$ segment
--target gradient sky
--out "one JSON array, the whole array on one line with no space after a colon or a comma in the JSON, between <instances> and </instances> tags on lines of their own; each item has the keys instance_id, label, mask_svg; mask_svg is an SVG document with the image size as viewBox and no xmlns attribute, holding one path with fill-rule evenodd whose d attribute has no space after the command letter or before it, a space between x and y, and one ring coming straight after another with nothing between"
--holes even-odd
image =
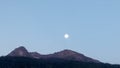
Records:
<instances>
[{"instance_id":1,"label":"gradient sky","mask_svg":"<svg viewBox=\"0 0 120 68\"><path fill-rule=\"evenodd\" d=\"M97 59L104 62L115 63L120 64L120 53L119 55L120 49L120 0L0 0L0 55L5 55L7 54L15 48L20 46L24 46L30 51L36 51L42 54L54 53L55 52L66 49L70 49L86 55L87 56ZM70 34L70 38L68 39L64 39L63 35L66 33Z\"/></svg>"}]
</instances>

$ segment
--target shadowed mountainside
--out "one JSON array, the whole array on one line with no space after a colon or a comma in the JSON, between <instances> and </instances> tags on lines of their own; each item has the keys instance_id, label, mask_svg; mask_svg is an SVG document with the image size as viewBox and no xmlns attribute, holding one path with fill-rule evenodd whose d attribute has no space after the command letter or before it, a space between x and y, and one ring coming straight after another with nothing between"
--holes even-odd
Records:
<instances>
[{"instance_id":1,"label":"shadowed mountainside","mask_svg":"<svg viewBox=\"0 0 120 68\"><path fill-rule=\"evenodd\" d=\"M66 60L55 58L57 59L53 58L42 59L38 59L27 57L15 57L11 56L13 57L7 56L5 57L0 57L0 68L120 68L120 65L113 65L105 63L98 63L86 62L74 61L70 60Z\"/></svg>"}]
</instances>

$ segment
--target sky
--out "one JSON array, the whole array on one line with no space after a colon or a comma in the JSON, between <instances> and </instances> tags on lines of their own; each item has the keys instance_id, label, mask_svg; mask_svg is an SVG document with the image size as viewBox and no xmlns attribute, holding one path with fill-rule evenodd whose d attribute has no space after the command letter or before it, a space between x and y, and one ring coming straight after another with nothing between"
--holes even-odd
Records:
<instances>
[{"instance_id":1,"label":"sky","mask_svg":"<svg viewBox=\"0 0 120 68\"><path fill-rule=\"evenodd\" d=\"M20 46L24 46L30 51L36 51L42 54L47 54L52 53L66 49L69 49L83 54L89 57L100 60L100 61L110 63L116 64L120 64L120 53L119 55L120 49L120 0L0 0L0 55L6 55L12 51L14 49ZM70 37L67 39L64 38L64 34L68 33Z\"/></svg>"}]
</instances>

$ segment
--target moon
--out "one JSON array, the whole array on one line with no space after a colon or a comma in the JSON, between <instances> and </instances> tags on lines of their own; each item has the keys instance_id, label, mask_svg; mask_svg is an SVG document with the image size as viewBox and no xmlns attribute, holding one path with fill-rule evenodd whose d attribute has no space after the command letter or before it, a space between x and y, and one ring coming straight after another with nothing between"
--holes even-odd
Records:
<instances>
[{"instance_id":1,"label":"moon","mask_svg":"<svg viewBox=\"0 0 120 68\"><path fill-rule=\"evenodd\" d=\"M65 33L67 34L64 34L64 38L67 39L70 37L69 34Z\"/></svg>"}]
</instances>

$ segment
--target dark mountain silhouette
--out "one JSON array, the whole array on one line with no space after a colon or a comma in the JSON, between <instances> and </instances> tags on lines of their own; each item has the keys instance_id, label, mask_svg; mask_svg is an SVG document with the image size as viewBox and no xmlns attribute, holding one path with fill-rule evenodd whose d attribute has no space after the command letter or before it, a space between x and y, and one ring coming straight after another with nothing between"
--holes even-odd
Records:
<instances>
[{"instance_id":1,"label":"dark mountain silhouette","mask_svg":"<svg viewBox=\"0 0 120 68\"><path fill-rule=\"evenodd\" d=\"M0 57L0 68L120 68L120 65L113 64L103 63L95 63L87 62L73 61L69 60L57 59L50 59L52 58L48 59L38 59L27 57L15 57L11 56L13 57L9 56L5 56L7 57Z\"/></svg>"},{"instance_id":2,"label":"dark mountain silhouette","mask_svg":"<svg viewBox=\"0 0 120 68\"><path fill-rule=\"evenodd\" d=\"M12 56L17 57L17 56L21 57L19 56L24 57L28 57L40 59L42 58L43 59L48 59L52 58L53 60L53 58L58 59L70 60L77 61L87 62L91 62L100 63L100 61L87 57L84 55L71 50L67 50L67 49L59 52L53 53L55 54L42 55L36 52L28 52L25 47L21 46L22 47L19 47L14 50L9 54L6 56Z\"/></svg>"},{"instance_id":3,"label":"dark mountain silhouette","mask_svg":"<svg viewBox=\"0 0 120 68\"><path fill-rule=\"evenodd\" d=\"M120 65L115 64L103 63L97 60L87 57L84 55L71 50L67 50L67 49L62 51L51 54L46 55L42 55L36 52L28 52L25 47L21 46L22 47L19 47L15 49L10 53L6 56L0 57L0 68L120 68Z\"/></svg>"}]
</instances>

